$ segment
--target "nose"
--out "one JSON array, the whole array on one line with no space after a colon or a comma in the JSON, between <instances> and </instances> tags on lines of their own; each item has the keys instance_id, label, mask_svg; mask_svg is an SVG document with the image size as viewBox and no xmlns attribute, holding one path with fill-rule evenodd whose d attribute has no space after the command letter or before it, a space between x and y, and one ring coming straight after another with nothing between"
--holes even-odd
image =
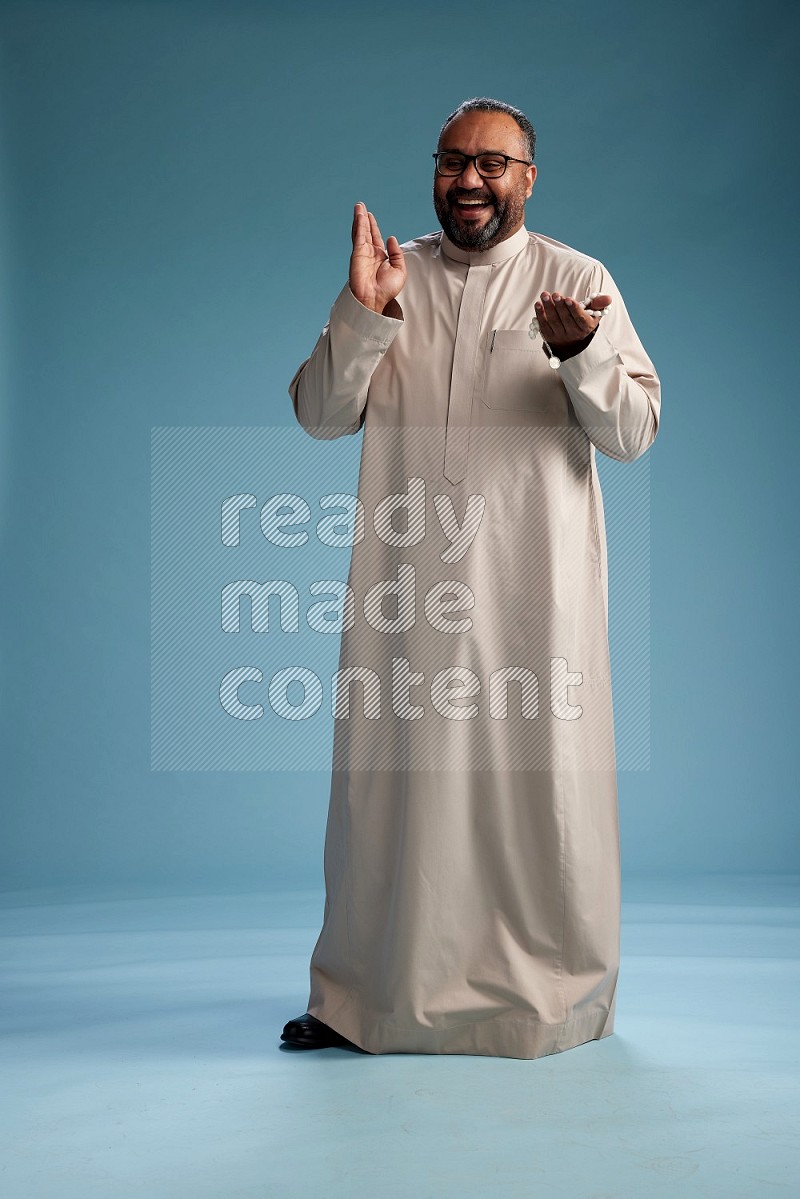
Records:
<instances>
[{"instance_id":1,"label":"nose","mask_svg":"<svg viewBox=\"0 0 800 1199\"><path fill-rule=\"evenodd\" d=\"M477 189L482 188L484 184L484 180L478 172L474 161L470 161L465 167L461 174L458 178L461 185L466 189Z\"/></svg>"}]
</instances>

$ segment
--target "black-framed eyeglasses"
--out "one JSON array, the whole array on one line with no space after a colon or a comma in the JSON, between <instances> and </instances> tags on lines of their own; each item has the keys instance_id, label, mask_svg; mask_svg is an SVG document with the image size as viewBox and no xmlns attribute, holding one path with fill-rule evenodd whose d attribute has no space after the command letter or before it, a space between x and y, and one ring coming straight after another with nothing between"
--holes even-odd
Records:
<instances>
[{"instance_id":1,"label":"black-framed eyeglasses","mask_svg":"<svg viewBox=\"0 0 800 1199\"><path fill-rule=\"evenodd\" d=\"M505 173L508 162L516 162L529 166L533 164L526 160L520 160L504 154L493 152L486 152L473 156L453 151L442 151L433 153L437 173L444 176L459 176L467 168L468 164L474 162L478 174L486 178L498 178Z\"/></svg>"}]
</instances>

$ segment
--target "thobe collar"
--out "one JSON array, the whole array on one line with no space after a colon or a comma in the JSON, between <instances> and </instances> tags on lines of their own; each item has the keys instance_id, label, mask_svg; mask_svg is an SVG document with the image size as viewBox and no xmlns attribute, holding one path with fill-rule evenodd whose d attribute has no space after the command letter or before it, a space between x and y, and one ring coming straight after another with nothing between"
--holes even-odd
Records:
<instances>
[{"instance_id":1,"label":"thobe collar","mask_svg":"<svg viewBox=\"0 0 800 1199\"><path fill-rule=\"evenodd\" d=\"M530 235L524 224L519 230L493 247L482 251L467 251L454 244L442 230L440 245L441 251L446 257L477 266L492 265L506 261L518 254L529 242Z\"/></svg>"}]
</instances>

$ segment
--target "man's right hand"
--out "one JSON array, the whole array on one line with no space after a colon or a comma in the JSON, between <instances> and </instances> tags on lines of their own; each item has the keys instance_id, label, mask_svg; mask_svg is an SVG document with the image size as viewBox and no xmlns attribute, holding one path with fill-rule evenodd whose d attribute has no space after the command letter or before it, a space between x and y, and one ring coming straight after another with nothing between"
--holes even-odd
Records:
<instances>
[{"instance_id":1,"label":"man's right hand","mask_svg":"<svg viewBox=\"0 0 800 1199\"><path fill-rule=\"evenodd\" d=\"M382 315L387 307L391 310L386 315L393 315L400 309L394 300L406 282L407 270L403 253L395 236L390 236L385 246L374 215L360 202L355 205L352 233L353 249L350 262L349 281L350 290L358 301L366 307Z\"/></svg>"}]
</instances>

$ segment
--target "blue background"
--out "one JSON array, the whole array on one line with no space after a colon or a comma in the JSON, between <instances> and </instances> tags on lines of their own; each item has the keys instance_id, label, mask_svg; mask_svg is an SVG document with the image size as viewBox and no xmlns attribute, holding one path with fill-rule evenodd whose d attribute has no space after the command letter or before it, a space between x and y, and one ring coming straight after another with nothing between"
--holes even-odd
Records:
<instances>
[{"instance_id":1,"label":"blue background","mask_svg":"<svg viewBox=\"0 0 800 1199\"><path fill-rule=\"evenodd\" d=\"M311 348L346 277L353 202L362 198L400 241L434 230L430 157L442 119L468 95L493 95L522 107L538 130L538 176L525 223L606 263L663 382L662 428L651 452L652 769L619 775L624 872L782 872L795 869L799 804L792 761L796 738L796 436L796 92L792 85L799 18L790 4L564 5L303 5L289 12L263 3L194 3L5 4L2 9L2 515L5 783L1 886L319 887L328 780L322 772L150 772L150 431L153 426L289 426L294 420L286 384ZM354 438L342 491L354 489L359 441Z\"/></svg>"}]
</instances>

